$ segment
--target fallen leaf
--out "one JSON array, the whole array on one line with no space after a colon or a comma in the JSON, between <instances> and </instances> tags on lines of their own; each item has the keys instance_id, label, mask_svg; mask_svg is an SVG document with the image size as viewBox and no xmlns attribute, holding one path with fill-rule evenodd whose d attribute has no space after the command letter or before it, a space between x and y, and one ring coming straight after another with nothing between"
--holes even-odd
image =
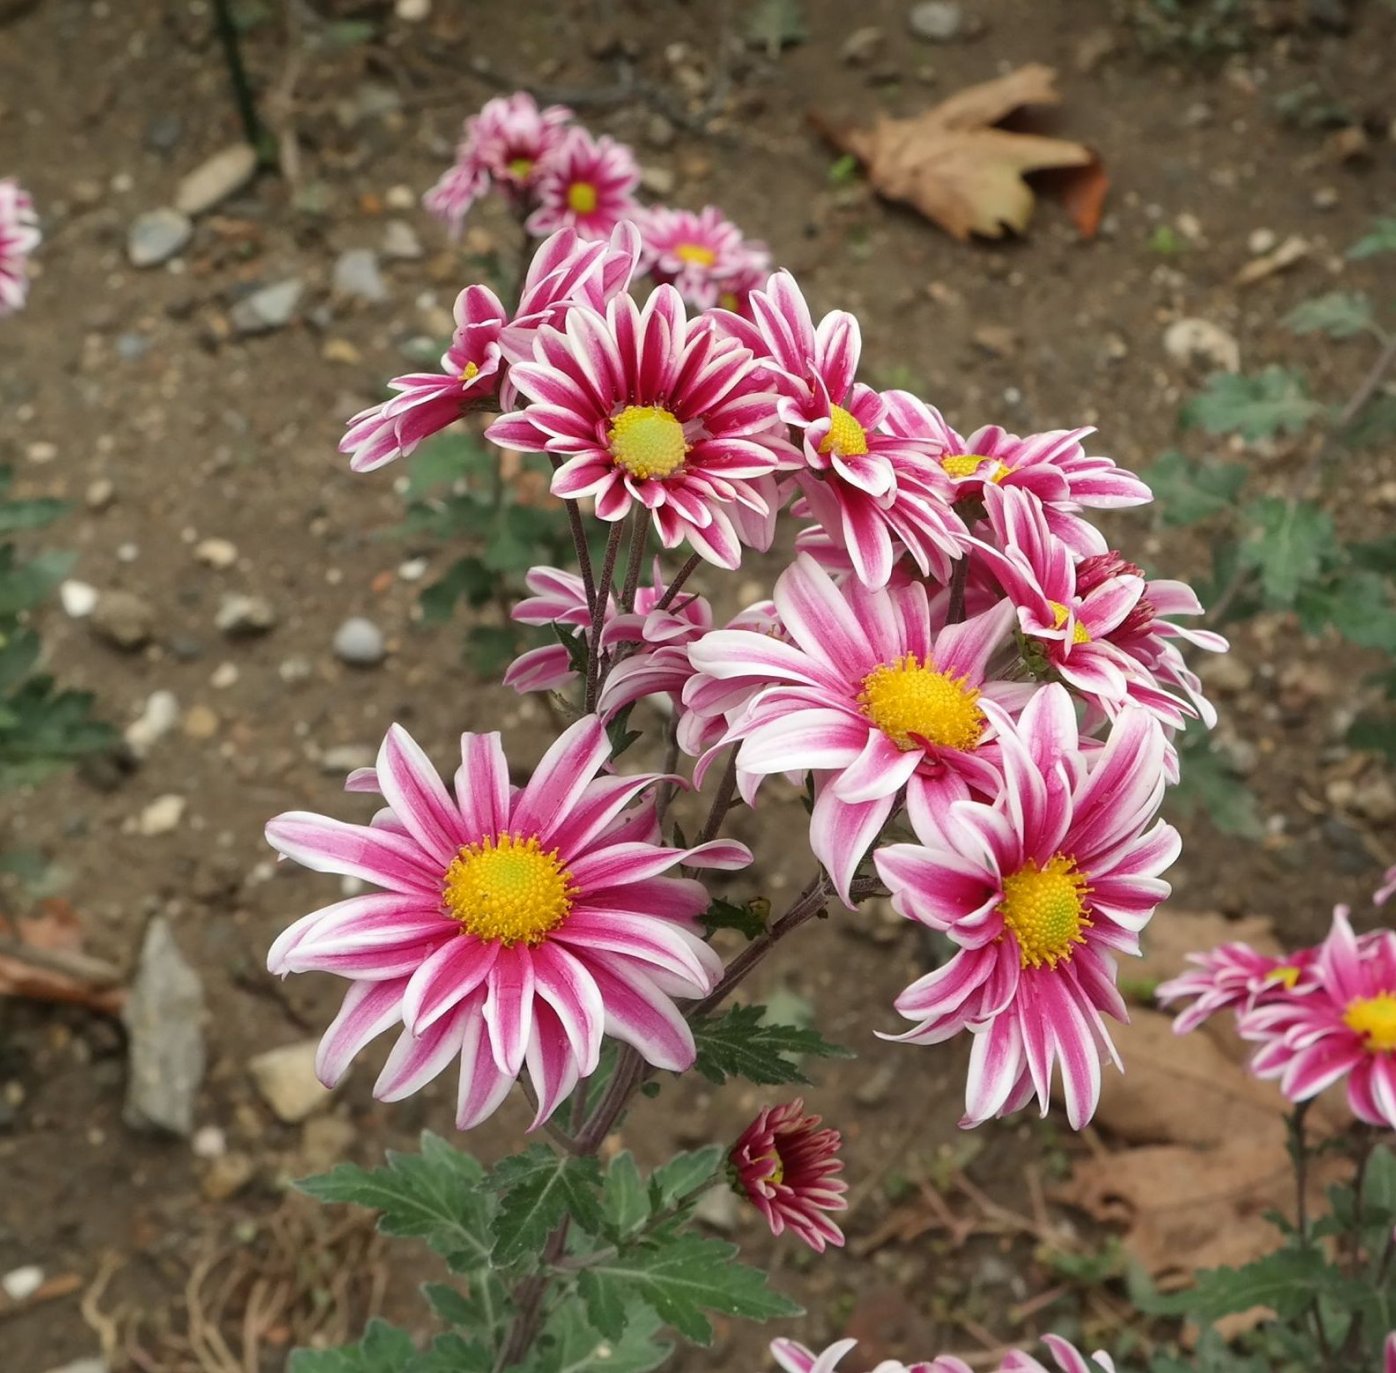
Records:
<instances>
[{"instance_id":1,"label":"fallen leaf","mask_svg":"<svg viewBox=\"0 0 1396 1373\"><path fill-rule=\"evenodd\" d=\"M1078 168L1073 167L1059 173L1058 196L1082 238L1093 239L1098 231L1110 182L1099 155L1095 155L1090 162Z\"/></svg>"},{"instance_id":2,"label":"fallen leaf","mask_svg":"<svg viewBox=\"0 0 1396 1373\"><path fill-rule=\"evenodd\" d=\"M1237 285L1250 285L1290 268L1310 255L1310 246L1301 236L1290 236L1270 253L1252 259L1236 273L1234 280Z\"/></svg>"},{"instance_id":3,"label":"fallen leaf","mask_svg":"<svg viewBox=\"0 0 1396 1373\"><path fill-rule=\"evenodd\" d=\"M107 1014L117 1014L126 998L116 969L83 953L80 920L68 903L53 899L42 902L37 916L10 923L0 915L0 994L41 1001L76 1003Z\"/></svg>"},{"instance_id":4,"label":"fallen leaf","mask_svg":"<svg viewBox=\"0 0 1396 1373\"><path fill-rule=\"evenodd\" d=\"M1046 169L1100 165L1090 149L1072 141L1002 130L992 126L1023 105L1058 103L1054 70L1041 64L1029 64L1002 77L957 92L939 105L909 119L881 116L871 128L837 128L815 118L831 142L861 160L874 187L887 198L907 202L961 241L972 233L1001 238L1006 227L1021 232L1027 227L1035 203L1023 174ZM1083 195L1078 223L1091 223L1091 202L1104 199L1104 171Z\"/></svg>"}]
</instances>

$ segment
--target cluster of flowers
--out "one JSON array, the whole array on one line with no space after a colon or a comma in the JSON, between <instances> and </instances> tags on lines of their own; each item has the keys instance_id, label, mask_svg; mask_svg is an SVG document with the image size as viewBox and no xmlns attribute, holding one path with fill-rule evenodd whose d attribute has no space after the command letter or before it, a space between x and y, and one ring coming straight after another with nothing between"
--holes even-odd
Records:
<instances>
[{"instance_id":1,"label":"cluster of flowers","mask_svg":"<svg viewBox=\"0 0 1396 1373\"><path fill-rule=\"evenodd\" d=\"M787 1373L834 1373L839 1363L858 1343L853 1339L840 1340L818 1354L788 1338L772 1341L771 1351L779 1366ZM1074 1345L1058 1335L1048 1334L1043 1339L1059 1373L1115 1373L1115 1364L1107 1354L1097 1351L1086 1357ZM892 1360L883 1360L871 1373L971 1373L971 1366L958 1357L946 1355L929 1361L906 1364ZM1050 1373L1044 1365L1026 1352L1014 1349L1004 1356L994 1373ZM1389 1351L1387 1373L1396 1373L1396 1345Z\"/></svg>"},{"instance_id":2,"label":"cluster of flowers","mask_svg":"<svg viewBox=\"0 0 1396 1373\"><path fill-rule=\"evenodd\" d=\"M0 317L18 310L24 305L28 287L27 260L39 244L41 236L32 200L13 178L0 178Z\"/></svg>"},{"instance_id":3,"label":"cluster of flowers","mask_svg":"<svg viewBox=\"0 0 1396 1373\"><path fill-rule=\"evenodd\" d=\"M1375 1126L1396 1130L1396 932L1383 928L1358 936L1352 930L1346 906L1334 910L1331 931L1321 944L1283 955L1265 955L1238 941L1188 958L1194 967L1157 989L1162 1002L1191 1001L1175 1018L1175 1032L1188 1033L1222 1010L1233 1011L1240 1035L1259 1046L1250 1064L1257 1077L1277 1080L1283 1094L1293 1102L1305 1102L1344 1078L1349 1106L1358 1119ZM1396 871L1394 867L1374 899L1380 905L1396 893Z\"/></svg>"}]
</instances>

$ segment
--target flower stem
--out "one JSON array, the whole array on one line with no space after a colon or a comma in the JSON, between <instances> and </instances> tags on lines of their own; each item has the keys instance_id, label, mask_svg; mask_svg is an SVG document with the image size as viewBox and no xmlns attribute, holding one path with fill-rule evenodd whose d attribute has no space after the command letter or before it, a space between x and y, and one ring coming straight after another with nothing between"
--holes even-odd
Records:
<instances>
[{"instance_id":1,"label":"flower stem","mask_svg":"<svg viewBox=\"0 0 1396 1373\"><path fill-rule=\"evenodd\" d=\"M595 594L595 581L590 552L577 501L568 499L563 501L566 511L579 570L589 607L594 606ZM549 455L555 473L562 464L561 460L554 455Z\"/></svg>"},{"instance_id":2,"label":"flower stem","mask_svg":"<svg viewBox=\"0 0 1396 1373\"><path fill-rule=\"evenodd\" d=\"M734 745L728 759L727 765L708 814L697 836L696 844L704 844L715 837L728 811L731 807L736 788L736 758L737 746Z\"/></svg>"},{"instance_id":3,"label":"flower stem","mask_svg":"<svg viewBox=\"0 0 1396 1373\"><path fill-rule=\"evenodd\" d=\"M668 609L678 592L698 566L701 561L700 555L694 552L676 574L657 603L655 608L659 610Z\"/></svg>"},{"instance_id":4,"label":"flower stem","mask_svg":"<svg viewBox=\"0 0 1396 1373\"><path fill-rule=\"evenodd\" d=\"M959 624L965 619L965 602L966 586L969 567L969 559L967 554L962 554L955 564L950 585L950 598L947 616L947 624Z\"/></svg>"},{"instance_id":5,"label":"flower stem","mask_svg":"<svg viewBox=\"0 0 1396 1373\"><path fill-rule=\"evenodd\" d=\"M611 524L600 577L596 585L591 603L592 617L588 644L587 673L584 712L590 714L595 712L601 680L602 654L600 642L605 621L605 612L609 601L622 531L621 521Z\"/></svg>"}]
</instances>

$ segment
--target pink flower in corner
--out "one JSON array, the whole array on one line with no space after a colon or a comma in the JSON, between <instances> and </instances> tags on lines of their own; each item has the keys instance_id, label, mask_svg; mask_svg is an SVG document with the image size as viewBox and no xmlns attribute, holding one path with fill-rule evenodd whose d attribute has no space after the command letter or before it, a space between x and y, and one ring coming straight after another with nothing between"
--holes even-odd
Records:
<instances>
[{"instance_id":1,"label":"pink flower in corner","mask_svg":"<svg viewBox=\"0 0 1396 1373\"><path fill-rule=\"evenodd\" d=\"M1156 996L1164 1006L1185 998L1196 998L1175 1016L1173 1028L1178 1035L1190 1032L1212 1016L1229 1008L1240 1014L1270 1000L1311 991L1316 984L1313 950L1302 950L1290 957L1260 954L1242 942L1231 942L1205 952L1189 954L1186 960L1195 966L1158 986Z\"/></svg>"},{"instance_id":2,"label":"pink flower in corner","mask_svg":"<svg viewBox=\"0 0 1396 1373\"><path fill-rule=\"evenodd\" d=\"M730 292L739 304L738 293L754 273L764 281L771 258L764 244L744 239L740 230L712 205L699 212L660 206L646 210L639 221L643 247L642 264L658 281L672 283L688 303L698 309L708 309L720 303L723 295Z\"/></svg>"},{"instance_id":3,"label":"pink flower in corner","mask_svg":"<svg viewBox=\"0 0 1396 1373\"><path fill-rule=\"evenodd\" d=\"M862 346L857 318L845 311L832 311L816 326L798 285L788 271L775 272L764 290L750 292L745 317L724 310L713 317L767 365L782 396L779 414L802 438L805 464L797 479L806 504L795 513L811 515L835 541L844 544L858 579L874 589L887 585L897 558L908 553L924 576L948 579L951 562L962 554L968 533L952 506L953 484L933 459L935 447L929 410L916 398L901 390L878 393L854 380Z\"/></svg>"},{"instance_id":4,"label":"pink flower in corner","mask_svg":"<svg viewBox=\"0 0 1396 1373\"><path fill-rule=\"evenodd\" d=\"M495 421L485 435L494 442L528 452L548 452L562 461L552 480L552 493L565 499L594 498L596 516L608 522L622 520L636 501L649 510L663 546L671 549L686 540L706 560L730 569L740 565L742 543L760 537L748 522L765 525L775 499L773 472L783 457L780 441L770 435L775 397L760 387L749 352L700 321L688 322L679 294L670 286L658 286L641 309L628 294L614 297L604 313L581 306L568 311L563 328L541 327L535 339L533 360L511 368L511 380L528 403Z\"/></svg>"},{"instance_id":5,"label":"pink flower in corner","mask_svg":"<svg viewBox=\"0 0 1396 1373\"><path fill-rule=\"evenodd\" d=\"M1374 894L1373 903L1379 906L1384 904L1396 894L1396 865L1386 869L1383 879L1382 884Z\"/></svg>"},{"instance_id":6,"label":"pink flower in corner","mask_svg":"<svg viewBox=\"0 0 1396 1373\"><path fill-rule=\"evenodd\" d=\"M929 831L955 800L994 797L1001 787L995 731L982 701L999 701L1010 713L1022 708L1034 690L1030 684L994 681L989 670L992 657L1008 638L1013 612L1007 603L957 625L934 628L926 587L920 583L874 591L853 580L840 586L806 553L780 575L773 599L784 642L757 628L716 630L689 647L689 657L704 679L691 688L693 697L706 690L706 679L758 686L721 742L741 741L735 762L743 796L750 803L764 775L815 771L818 791L811 819L810 845L847 904L854 873L905 791L907 808Z\"/></svg>"},{"instance_id":7,"label":"pink flower in corner","mask_svg":"<svg viewBox=\"0 0 1396 1373\"><path fill-rule=\"evenodd\" d=\"M839 1176L844 1166L838 1154L842 1139L838 1131L821 1127L821 1116L805 1114L803 1099L764 1109L743 1132L728 1155L737 1188L759 1209L776 1237L788 1229L818 1253L830 1244L840 1246L845 1242L841 1229L829 1219L829 1212L846 1209L846 1184Z\"/></svg>"},{"instance_id":8,"label":"pink flower in corner","mask_svg":"<svg viewBox=\"0 0 1396 1373\"><path fill-rule=\"evenodd\" d=\"M947 934L961 948L948 963L914 982L897 999L896 1008L917 1026L899 1037L902 1042L937 1043L968 1027L974 1033L964 1125L1017 1110L1035 1094L1046 1114L1054 1065L1060 1065L1068 1119L1078 1129L1093 1115L1100 1092L1100 1049L1115 1057L1101 1013L1125 1021L1128 1013L1115 985L1115 956L1139 954L1139 934L1170 889L1160 876L1177 857L1181 843L1174 827L1155 819L1165 786L1163 730L1148 713L1133 708L1119 715L1103 748L1083 753L1072 702L1065 688L1055 683L1037 692L1014 726L1005 716L998 719L1003 788L994 805L957 801L935 833L911 816L920 844L892 844L874 853L875 866L899 914ZM998 708L986 701L984 711L994 719Z\"/></svg>"},{"instance_id":9,"label":"pink flower in corner","mask_svg":"<svg viewBox=\"0 0 1396 1373\"><path fill-rule=\"evenodd\" d=\"M694 1041L673 997L702 997L720 977L722 962L701 938L695 921L709 901L697 880L662 876L672 867L737 867L751 861L745 847L725 840L686 849L660 845L652 807L632 805L659 777L600 775L611 753L602 723L592 715L571 726L548 750L525 788L512 788L498 734L465 734L452 793L419 748L398 725L389 730L373 771L350 778L352 790L380 792L388 806L366 827L298 811L271 820L266 837L280 853L314 870L365 879L384 890L336 902L297 921L276 940L267 959L273 973L329 971L352 980L341 1011L322 1040L316 1069L327 1086L338 1081L363 1045L394 1026L401 1032L373 1091L380 1100L397 1100L419 1089L458 1060L460 1079L457 1125L466 1129L492 1115L526 1066L538 1100L535 1127L596 1067L604 1033L630 1043L655 1067L681 1071L694 1061Z\"/></svg>"},{"instance_id":10,"label":"pink flower in corner","mask_svg":"<svg viewBox=\"0 0 1396 1373\"><path fill-rule=\"evenodd\" d=\"M1349 1107L1362 1122L1396 1130L1396 932L1381 930L1359 938L1354 935L1344 906L1336 908L1330 933L1317 950L1313 970L1315 986L1304 994L1276 997L1239 1017L1241 1035L1262 1045L1250 1064L1257 1077L1278 1079L1281 1091L1293 1102L1306 1101L1345 1077Z\"/></svg>"},{"instance_id":11,"label":"pink flower in corner","mask_svg":"<svg viewBox=\"0 0 1396 1373\"><path fill-rule=\"evenodd\" d=\"M524 223L528 232L540 238L566 226L587 239L607 238L619 222L636 218L641 209L632 196L640 178L640 169L630 148L604 135L596 139L584 128L574 127L545 165L537 186L537 207Z\"/></svg>"},{"instance_id":12,"label":"pink flower in corner","mask_svg":"<svg viewBox=\"0 0 1396 1373\"><path fill-rule=\"evenodd\" d=\"M838 1363L858 1342L853 1339L840 1340L818 1355L804 1346L788 1339L777 1339L771 1343L771 1352L785 1373L835 1373ZM1054 1334L1048 1334L1042 1338L1061 1373L1115 1373L1115 1365L1109 1356L1098 1350L1088 1358L1068 1341ZM891 1360L880 1362L871 1373L974 1373L970 1365L956 1356L946 1355L929 1361L907 1365ZM1010 1350L998 1366L996 1373L1048 1373L1037 1359L1020 1350Z\"/></svg>"},{"instance_id":13,"label":"pink flower in corner","mask_svg":"<svg viewBox=\"0 0 1396 1373\"><path fill-rule=\"evenodd\" d=\"M18 310L24 305L28 288L27 259L39 245L41 236L31 196L13 179L0 177L0 317Z\"/></svg>"}]
</instances>

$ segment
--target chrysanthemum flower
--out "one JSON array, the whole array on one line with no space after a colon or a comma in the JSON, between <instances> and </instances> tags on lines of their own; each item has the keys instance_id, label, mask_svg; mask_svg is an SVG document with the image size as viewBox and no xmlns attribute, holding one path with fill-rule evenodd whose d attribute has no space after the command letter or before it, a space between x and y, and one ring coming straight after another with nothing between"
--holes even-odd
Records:
<instances>
[{"instance_id":1,"label":"chrysanthemum flower","mask_svg":"<svg viewBox=\"0 0 1396 1373\"><path fill-rule=\"evenodd\" d=\"M935 449L929 412L916 398L901 390L878 393L854 380L862 346L857 318L845 311L830 312L816 327L798 284L788 272L775 272L764 291L751 291L747 304L750 319L725 311L716 316L727 330L770 367L782 396L779 416L801 434L806 465L797 478L806 503L795 512L809 515L846 548L858 579L871 588L885 586L902 551L913 558L923 575L947 579L951 562L961 554L966 537L964 525L952 508L953 484L932 457Z\"/></svg>"},{"instance_id":2,"label":"chrysanthemum flower","mask_svg":"<svg viewBox=\"0 0 1396 1373\"><path fill-rule=\"evenodd\" d=\"M595 1070L604 1033L625 1040L657 1067L681 1071L694 1060L694 1039L673 998L703 996L721 975L721 961L698 935L695 918L708 906L704 887L693 879L661 876L678 864L691 868L743 866L751 856L740 844L722 841L688 850L660 845L652 807L629 808L659 777L599 775L611 752L602 723L591 715L571 726L549 749L525 788L512 788L498 734L465 734L452 795L420 749L398 725L389 730L372 773L351 778L353 790L379 790L388 806L368 827L301 812L282 814L267 825L268 840L280 853L314 870L361 878L384 890L335 903L296 922L277 939L267 959L272 972L330 971L353 981L341 1011L322 1040L316 1067L323 1082L333 1086L368 1040L395 1026L404 1027L373 1090L380 1100L396 1100L415 1092L459 1059L458 1126L467 1129L492 1114L526 1066L539 1102L535 1125L547 1119L578 1081Z\"/></svg>"},{"instance_id":3,"label":"chrysanthemum flower","mask_svg":"<svg viewBox=\"0 0 1396 1373\"><path fill-rule=\"evenodd\" d=\"M1331 932L1317 950L1313 973L1317 985L1307 993L1273 998L1239 1017L1241 1035L1262 1045L1250 1065L1259 1078L1279 1080L1280 1089L1292 1102L1306 1101L1344 1077L1349 1105L1356 1117L1369 1124L1396 1130L1396 932L1380 930L1359 940L1353 933L1345 907L1335 909Z\"/></svg>"},{"instance_id":4,"label":"chrysanthemum flower","mask_svg":"<svg viewBox=\"0 0 1396 1373\"><path fill-rule=\"evenodd\" d=\"M805 1114L802 1098L782 1105L763 1109L739 1137L728 1156L736 1187L760 1210L774 1235L780 1236L787 1228L817 1252L824 1252L827 1245L843 1246L844 1234L829 1218L828 1212L846 1209L846 1183L839 1177L844 1165L838 1154L842 1138L837 1130L821 1127L822 1117Z\"/></svg>"},{"instance_id":5,"label":"chrysanthemum flower","mask_svg":"<svg viewBox=\"0 0 1396 1373\"><path fill-rule=\"evenodd\" d=\"M583 128L573 127L544 166L536 188L537 207L524 223L528 232L541 237L568 226L584 238L607 238L620 221L637 217L641 210L632 195L640 179L640 169L630 148L605 135L595 138Z\"/></svg>"},{"instance_id":6,"label":"chrysanthemum flower","mask_svg":"<svg viewBox=\"0 0 1396 1373\"><path fill-rule=\"evenodd\" d=\"M1013 616L1009 603L958 624L935 629L923 583L872 591L854 580L839 587L808 554L801 554L776 582L774 603L785 641L755 630L716 630L688 648L694 667L711 679L761 683L722 742L742 741L735 760L742 794L750 803L762 777L774 773L819 774L809 842L843 900L851 905L850 883L905 788L908 810L930 831L957 799L994 797L1001 787L994 728L982 708L985 700L1020 710L1034 690L1029 684L993 681L988 671L992 655L1007 639Z\"/></svg>"},{"instance_id":7,"label":"chrysanthemum flower","mask_svg":"<svg viewBox=\"0 0 1396 1373\"><path fill-rule=\"evenodd\" d=\"M777 1339L771 1343L771 1352L786 1373L834 1373L839 1362L858 1342L852 1338L837 1342L818 1355L802 1345L787 1339ZM1048 1334L1042 1338L1061 1373L1115 1373L1115 1365L1109 1356L1098 1350L1088 1358L1068 1341L1054 1334ZM929 1361L907 1365L891 1360L880 1362L872 1373L972 1373L971 1366L955 1356L943 1356ZM1040 1362L1023 1351L1011 1350L1005 1356L995 1373L1048 1373Z\"/></svg>"},{"instance_id":8,"label":"chrysanthemum flower","mask_svg":"<svg viewBox=\"0 0 1396 1373\"><path fill-rule=\"evenodd\" d=\"M723 293L731 292L738 305L737 290L757 272L763 280L769 269L770 255L764 244L744 239L741 230L712 205L699 212L658 206L647 209L639 221L643 245L643 265L657 280L673 284L688 303L698 309L708 309L722 302Z\"/></svg>"},{"instance_id":9,"label":"chrysanthemum flower","mask_svg":"<svg viewBox=\"0 0 1396 1373\"><path fill-rule=\"evenodd\" d=\"M1151 501L1151 491L1144 482L1106 457L1087 455L1081 441L1095 431L1090 426L1019 437L996 425L985 425L966 438L957 433L933 407L926 407L938 454L937 462L955 485L955 500L982 498L985 484L1025 489L1042 504L1049 529L1081 555L1106 552L1107 546L1099 529L1077 513L1081 508L1110 509L1136 506Z\"/></svg>"},{"instance_id":10,"label":"chrysanthemum flower","mask_svg":"<svg viewBox=\"0 0 1396 1373\"><path fill-rule=\"evenodd\" d=\"M1173 1028L1178 1035L1189 1032L1226 1008L1242 1013L1268 1000L1307 992L1316 985L1313 950L1302 950L1293 955L1276 956L1259 953L1238 940L1201 953L1190 953L1186 960L1195 966L1158 986L1156 996L1164 1006L1186 998L1196 998L1175 1016Z\"/></svg>"},{"instance_id":11,"label":"chrysanthemum flower","mask_svg":"<svg viewBox=\"0 0 1396 1373\"><path fill-rule=\"evenodd\" d=\"M427 212L444 222L451 236L458 235L473 205L491 189L491 179L489 173L477 160L472 149L463 143L457 153L457 160L447 168L422 197L422 203Z\"/></svg>"},{"instance_id":12,"label":"chrysanthemum flower","mask_svg":"<svg viewBox=\"0 0 1396 1373\"><path fill-rule=\"evenodd\" d=\"M19 310L24 304L28 288L27 260L40 243L41 236L32 199L12 178L0 179L0 316Z\"/></svg>"},{"instance_id":13,"label":"chrysanthemum flower","mask_svg":"<svg viewBox=\"0 0 1396 1373\"><path fill-rule=\"evenodd\" d=\"M736 512L743 508L764 523L769 514L774 483L767 480L781 459L780 441L770 435L775 397L758 385L750 353L700 320L689 323L679 294L670 286L658 286L641 309L627 294L614 297L603 314L582 306L567 312L564 329L543 327L536 336L533 361L513 367L510 380L530 403L490 425L488 439L524 451L552 453L565 460L552 479L553 494L568 499L594 497L596 515L609 523L625 518L634 501L649 509L663 545L671 549L687 539L703 558L730 569L740 563L743 527Z\"/></svg>"},{"instance_id":14,"label":"chrysanthemum flower","mask_svg":"<svg viewBox=\"0 0 1396 1373\"><path fill-rule=\"evenodd\" d=\"M1213 723L1216 716L1171 640L1181 638L1212 651L1224 651L1228 641L1210 632L1185 628L1161 617L1165 614L1198 614L1203 609L1190 589L1180 582L1147 582L1140 569L1112 553L1082 558L1050 529L1042 503L1027 489L987 486L983 495L994 544L977 544L975 556L985 562L1016 605L1021 631L1038 646L1056 673L1090 703L1111 716L1128 704L1145 707L1170 727L1181 728L1194 715Z\"/></svg>"},{"instance_id":15,"label":"chrysanthemum flower","mask_svg":"<svg viewBox=\"0 0 1396 1373\"><path fill-rule=\"evenodd\" d=\"M1178 832L1161 820L1152 825L1165 787L1163 730L1147 712L1132 708L1120 713L1103 748L1083 752L1071 699L1064 687L1054 683L1037 692L1015 726L1002 717L998 734L1004 787L994 805L957 801L936 833L912 820L921 844L895 844L876 851L874 863L898 913L949 935L961 948L948 963L910 985L896 1000L897 1011L919 1024L898 1038L913 1043L938 1043L966 1027L974 1032L964 1124L972 1125L1019 1108L1035 1093L1045 1114L1054 1066L1059 1062L1069 1122L1077 1129L1093 1115L1100 1091L1100 1046L1115 1057L1101 1013L1126 1021L1126 1007L1115 986L1115 955L1138 955L1138 936L1170 889L1160 877L1180 851ZM986 701L982 707L992 720L998 708Z\"/></svg>"}]
</instances>

